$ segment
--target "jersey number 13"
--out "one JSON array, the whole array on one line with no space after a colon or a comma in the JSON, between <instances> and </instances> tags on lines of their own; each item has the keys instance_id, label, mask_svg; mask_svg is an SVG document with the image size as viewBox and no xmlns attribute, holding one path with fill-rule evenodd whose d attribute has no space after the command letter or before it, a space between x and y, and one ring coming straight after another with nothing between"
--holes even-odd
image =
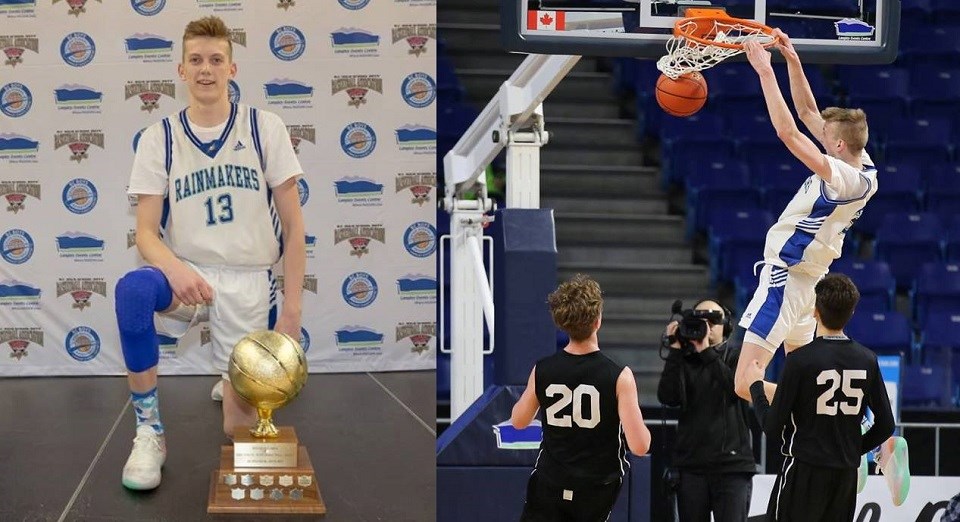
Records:
<instances>
[{"instance_id":1,"label":"jersey number 13","mask_svg":"<svg viewBox=\"0 0 960 522\"><path fill-rule=\"evenodd\" d=\"M546 387L545 393L547 397L560 396L559 400L545 410L547 424L560 427L572 427L573 422L581 428L592 429L600 423L600 393L593 385L580 384L573 390L563 384L552 384ZM561 413L572 404L572 415L568 413Z\"/></svg>"}]
</instances>

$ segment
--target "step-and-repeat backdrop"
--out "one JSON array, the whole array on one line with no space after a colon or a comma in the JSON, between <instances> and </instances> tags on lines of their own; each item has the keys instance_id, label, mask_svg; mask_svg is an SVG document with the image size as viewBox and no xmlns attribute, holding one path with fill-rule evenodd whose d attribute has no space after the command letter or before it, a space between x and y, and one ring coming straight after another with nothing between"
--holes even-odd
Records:
<instances>
[{"instance_id":1,"label":"step-and-repeat backdrop","mask_svg":"<svg viewBox=\"0 0 960 522\"><path fill-rule=\"evenodd\" d=\"M189 21L208 15L219 15L231 29L237 74L230 91L233 99L276 113L284 120L305 173L298 189L306 223L307 259L301 338L312 372L401 370L435 368L435 251L436 49L435 0L0 0L0 263L0 375L118 374L124 371L114 311L114 286L124 273L142 264L134 243L135 203L125 195L138 135L147 126L186 106L187 92L177 75L184 27ZM198 326L179 342L161 337L161 373L211 373L209 329Z\"/></svg>"}]
</instances>

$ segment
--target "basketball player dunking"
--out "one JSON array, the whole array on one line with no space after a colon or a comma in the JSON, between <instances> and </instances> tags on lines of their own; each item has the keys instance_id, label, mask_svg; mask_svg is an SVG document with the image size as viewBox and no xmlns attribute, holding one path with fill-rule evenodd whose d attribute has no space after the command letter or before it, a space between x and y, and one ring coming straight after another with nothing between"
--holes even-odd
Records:
<instances>
[{"instance_id":1,"label":"basketball player dunking","mask_svg":"<svg viewBox=\"0 0 960 522\"><path fill-rule=\"evenodd\" d=\"M767 234L759 286L741 318L739 328L743 343L735 378L736 393L743 398L750 401L750 385L745 372L756 362L765 369L782 343L787 354L814 339L816 324L813 316L816 284L829 270L830 263L841 255L845 235L877 189L877 170L865 150L868 134L866 116L862 110L830 107L820 112L798 56L787 35L776 29L779 42L777 46L787 61L791 93L798 115L812 135L816 137L827 153L821 152L817 145L799 130L781 93L770 62L771 54L755 41L747 41L744 46L748 59L758 74L769 114L778 136L794 156L813 172L800 188ZM906 496L909 482L906 441L900 437L892 437L879 448L878 464L883 470L895 502L898 506ZM766 381L764 387L768 400L772 401L776 386Z\"/></svg>"},{"instance_id":2,"label":"basketball player dunking","mask_svg":"<svg viewBox=\"0 0 960 522\"><path fill-rule=\"evenodd\" d=\"M166 451L157 398L158 332L178 338L199 321L209 321L214 366L225 377L231 349L248 332L271 328L299 339L301 316L301 290L305 267L304 228L296 183L302 172L283 122L276 115L228 101L228 82L236 74L228 28L220 18L208 17L188 23L183 38L183 56L178 71L189 92L189 107L147 128L139 143L127 192L138 197L136 233L137 249L148 265L126 274L115 287L117 320L137 424L133 448L123 470L122 482L127 488L141 490L158 487ZM235 428L253 425L255 410L236 395L230 386L223 386L223 430L231 437ZM277 314L277 287L271 269L283 253L284 299L281 313Z\"/></svg>"},{"instance_id":3,"label":"basketball player dunking","mask_svg":"<svg viewBox=\"0 0 960 522\"><path fill-rule=\"evenodd\" d=\"M525 522L572 520L588 522L607 520L620 491L623 476L629 465L625 452L627 448L637 456L648 452L651 438L639 408L636 383L632 371L601 354L596 336L601 323L603 301L599 285L587 276L579 275L563 283L548 298L551 313L556 324L569 335L570 341L563 351L538 361L531 373L525 390L513 409L511 419L513 426L521 430L530 424L540 408L544 408L541 450L528 484L526 502L522 517Z\"/></svg>"}]
</instances>

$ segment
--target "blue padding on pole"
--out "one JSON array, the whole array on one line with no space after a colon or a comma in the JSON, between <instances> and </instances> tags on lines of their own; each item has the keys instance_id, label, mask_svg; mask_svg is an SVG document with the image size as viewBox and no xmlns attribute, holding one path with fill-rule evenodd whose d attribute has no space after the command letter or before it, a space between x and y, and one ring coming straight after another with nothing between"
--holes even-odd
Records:
<instances>
[{"instance_id":1,"label":"blue padding on pole","mask_svg":"<svg viewBox=\"0 0 960 522\"><path fill-rule=\"evenodd\" d=\"M525 385L535 361L556 352L556 331L546 303L547 295L555 289L557 284L557 259L553 213L552 209L502 209L496 213L496 218L490 232L494 239L495 273L494 301L495 305L495 368L494 383L501 385Z\"/></svg>"},{"instance_id":2,"label":"blue padding on pole","mask_svg":"<svg viewBox=\"0 0 960 522\"><path fill-rule=\"evenodd\" d=\"M523 390L523 386L508 387L498 386L491 386L459 417L438 437L436 461L437 465L456 466L522 466L533 467L539 449L498 449L494 426L510 419L513 406L519 398Z\"/></svg>"}]
</instances>

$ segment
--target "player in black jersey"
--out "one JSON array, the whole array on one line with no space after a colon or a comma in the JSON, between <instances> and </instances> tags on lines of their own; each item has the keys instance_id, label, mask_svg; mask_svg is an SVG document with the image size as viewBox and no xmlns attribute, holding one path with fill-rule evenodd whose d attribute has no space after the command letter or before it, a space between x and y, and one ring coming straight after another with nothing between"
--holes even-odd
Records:
<instances>
[{"instance_id":1,"label":"player in black jersey","mask_svg":"<svg viewBox=\"0 0 960 522\"><path fill-rule=\"evenodd\" d=\"M858 468L861 456L888 439L894 430L894 419L875 353L844 335L843 328L849 320L859 299L859 292L847 276L831 273L816 284L815 315L817 327L815 340L795 350L788 355L772 404L768 406L763 387L763 370L756 360L750 368L751 393L758 417L768 437L781 442L781 451L785 459L772 491L767 514L769 521L851 521L855 516ZM872 426L866 433L861 433L861 423L868 406L876 417Z\"/></svg>"},{"instance_id":2,"label":"player in black jersey","mask_svg":"<svg viewBox=\"0 0 960 522\"><path fill-rule=\"evenodd\" d=\"M538 361L531 372L526 389L512 410L511 423L519 430L529 425L542 407L543 442L532 474L528 482L526 503L521 520L525 522L602 521L607 519L619 494L623 476L629 465L626 455L627 448L637 456L648 452L651 436L644 424L638 401L637 387L632 371L601 354L596 336L601 324L603 301L599 285L587 276L580 274L563 283L547 298L555 324L569 335L571 341L562 351Z\"/></svg>"}]
</instances>

